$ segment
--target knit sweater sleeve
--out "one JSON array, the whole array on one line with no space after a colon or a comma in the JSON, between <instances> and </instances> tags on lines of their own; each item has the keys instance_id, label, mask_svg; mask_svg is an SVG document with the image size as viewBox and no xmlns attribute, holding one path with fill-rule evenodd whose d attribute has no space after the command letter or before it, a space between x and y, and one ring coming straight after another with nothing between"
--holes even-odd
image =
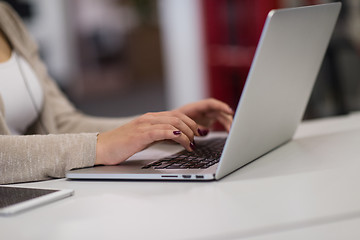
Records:
<instances>
[{"instance_id":1,"label":"knit sweater sleeve","mask_svg":"<svg viewBox=\"0 0 360 240\"><path fill-rule=\"evenodd\" d=\"M45 180L53 178L61 178L65 176L65 172L71 169L80 167L93 166L96 154L96 147L97 133L84 133L80 134L34 135L20 136L0 135L0 184Z\"/></svg>"}]
</instances>

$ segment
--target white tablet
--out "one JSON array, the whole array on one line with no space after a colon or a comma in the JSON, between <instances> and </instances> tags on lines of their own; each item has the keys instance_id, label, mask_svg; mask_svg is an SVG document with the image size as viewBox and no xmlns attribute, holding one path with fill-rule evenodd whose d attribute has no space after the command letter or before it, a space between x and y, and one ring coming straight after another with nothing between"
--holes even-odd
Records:
<instances>
[{"instance_id":1,"label":"white tablet","mask_svg":"<svg viewBox=\"0 0 360 240\"><path fill-rule=\"evenodd\" d=\"M28 188L29 187L0 186L0 215L10 215L38 206L64 198L73 195L74 191L69 189L64 190L50 189Z\"/></svg>"}]
</instances>

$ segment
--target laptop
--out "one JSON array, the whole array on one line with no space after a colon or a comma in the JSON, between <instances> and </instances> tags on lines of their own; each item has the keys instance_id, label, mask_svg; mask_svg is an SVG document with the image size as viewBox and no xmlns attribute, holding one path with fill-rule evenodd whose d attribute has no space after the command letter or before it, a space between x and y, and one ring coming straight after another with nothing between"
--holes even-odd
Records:
<instances>
[{"instance_id":1,"label":"laptop","mask_svg":"<svg viewBox=\"0 0 360 240\"><path fill-rule=\"evenodd\" d=\"M225 138L210 138L203 141L197 140L197 150L190 157L185 150L176 155L172 155L155 161L150 159L131 160L115 166L101 166L72 170L66 173L66 177L70 179L126 179L159 180L184 180L199 181L218 180L291 140L296 129L301 121L330 39L341 8L341 3L332 3L319 5L269 11L246 82L244 89L235 112L234 119L230 132ZM209 153L215 149L218 149L219 153ZM206 152L210 156L203 156Z\"/></svg>"}]
</instances>

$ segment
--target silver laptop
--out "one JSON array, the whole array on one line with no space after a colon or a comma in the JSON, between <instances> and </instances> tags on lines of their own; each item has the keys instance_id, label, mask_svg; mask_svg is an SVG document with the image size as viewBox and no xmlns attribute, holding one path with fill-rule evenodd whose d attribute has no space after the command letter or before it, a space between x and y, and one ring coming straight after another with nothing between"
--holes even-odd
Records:
<instances>
[{"instance_id":1,"label":"silver laptop","mask_svg":"<svg viewBox=\"0 0 360 240\"><path fill-rule=\"evenodd\" d=\"M68 179L117 179L196 180L200 181L209 180L218 180L263 155L289 141L292 137L301 120L336 22L342 3L332 3L320 5L276 10L269 11L244 89L235 114L233 124L230 132L226 138L211 138L204 141L197 141L197 150L190 157L186 151L157 160L131 160L116 166L99 166L68 171L66 175ZM208 153L216 148L220 153Z\"/></svg>"}]
</instances>

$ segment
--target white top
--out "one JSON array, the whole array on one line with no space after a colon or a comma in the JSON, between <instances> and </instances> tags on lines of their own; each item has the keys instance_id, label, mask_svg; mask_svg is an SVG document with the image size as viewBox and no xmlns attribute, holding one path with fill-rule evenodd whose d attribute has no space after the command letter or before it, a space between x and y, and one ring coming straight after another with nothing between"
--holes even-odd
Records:
<instances>
[{"instance_id":1,"label":"white top","mask_svg":"<svg viewBox=\"0 0 360 240\"><path fill-rule=\"evenodd\" d=\"M43 92L37 77L28 62L13 51L9 60L5 62L0 63L0 95L3 99L5 110L5 119L12 133L18 135L24 134L26 130L36 119L43 104Z\"/></svg>"}]
</instances>

